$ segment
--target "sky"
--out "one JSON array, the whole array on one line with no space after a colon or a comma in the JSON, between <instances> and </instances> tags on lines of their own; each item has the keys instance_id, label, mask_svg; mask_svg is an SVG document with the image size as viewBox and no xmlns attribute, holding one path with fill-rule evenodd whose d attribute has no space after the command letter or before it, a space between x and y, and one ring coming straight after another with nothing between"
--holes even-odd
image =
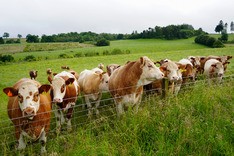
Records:
<instances>
[{"instance_id":1,"label":"sky","mask_svg":"<svg viewBox=\"0 0 234 156\"><path fill-rule=\"evenodd\" d=\"M150 27L154 28L156 25L161 27L173 24L175 25L182 24L191 24L196 29L200 28L209 33L215 33L214 29L221 19L222 21L228 24L228 31L230 31L230 24L232 20L234 23L234 0L0 0L0 38L4 32L8 32L12 38L20 34L24 37L28 34L36 35L40 36L44 34L48 35L72 32L84 32L91 31L97 33L132 33L133 31L142 32Z\"/></svg>"}]
</instances>

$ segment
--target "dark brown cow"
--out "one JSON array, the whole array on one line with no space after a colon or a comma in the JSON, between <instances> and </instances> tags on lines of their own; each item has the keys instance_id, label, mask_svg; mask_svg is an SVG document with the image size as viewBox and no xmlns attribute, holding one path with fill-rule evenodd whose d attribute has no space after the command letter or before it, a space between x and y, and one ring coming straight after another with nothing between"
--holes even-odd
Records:
<instances>
[{"instance_id":1,"label":"dark brown cow","mask_svg":"<svg viewBox=\"0 0 234 156\"><path fill-rule=\"evenodd\" d=\"M123 113L122 104L127 109L130 103L133 108L134 106L137 112L138 110L139 104L141 100L143 91L143 85L149 84L150 83L157 79L161 79L165 76L164 75L159 69L159 68L155 66L154 62L147 57L145 56L140 58L140 60L132 62L130 62L118 68L114 71L110 77L109 82L109 89L111 94L115 101L116 106L118 115L122 114Z\"/></svg>"},{"instance_id":2,"label":"dark brown cow","mask_svg":"<svg viewBox=\"0 0 234 156\"><path fill-rule=\"evenodd\" d=\"M33 70L32 69L29 73L31 79L34 80L32 79L36 80L37 74L38 71Z\"/></svg>"},{"instance_id":3,"label":"dark brown cow","mask_svg":"<svg viewBox=\"0 0 234 156\"><path fill-rule=\"evenodd\" d=\"M18 141L19 142L18 149L19 150L25 149L26 145L24 138L28 138L34 141L39 139L41 143L41 154L46 153L46 149L45 146L47 134L49 130L50 125L51 107L51 98L48 92L50 89L50 85L42 85L38 82L27 78L23 78L16 83L13 87L8 87L3 89L4 93L9 96L8 107L7 106L8 111L8 115L11 120L15 126L15 134Z\"/></svg>"},{"instance_id":4,"label":"dark brown cow","mask_svg":"<svg viewBox=\"0 0 234 156\"><path fill-rule=\"evenodd\" d=\"M51 86L52 86L52 90L51 95L53 99L53 102L56 103L57 119L57 132L60 132L61 125L65 122L64 116L63 114L67 112L66 116L67 118L67 130L70 131L72 130L71 119L72 114L75 104L77 97L79 93L79 86L76 77L72 74L68 72L64 71L58 74L53 78Z\"/></svg>"}]
</instances>

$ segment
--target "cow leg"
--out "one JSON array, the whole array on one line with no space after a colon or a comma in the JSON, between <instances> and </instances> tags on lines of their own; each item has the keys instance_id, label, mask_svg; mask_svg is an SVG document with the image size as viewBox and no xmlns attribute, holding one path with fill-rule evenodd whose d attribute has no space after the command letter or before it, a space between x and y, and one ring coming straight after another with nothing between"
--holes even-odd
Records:
<instances>
[{"instance_id":1,"label":"cow leg","mask_svg":"<svg viewBox=\"0 0 234 156\"><path fill-rule=\"evenodd\" d=\"M86 94L85 99L88 109L88 116L90 119L92 115L91 110L91 104L89 100L89 96L87 95Z\"/></svg>"},{"instance_id":2,"label":"cow leg","mask_svg":"<svg viewBox=\"0 0 234 156\"><path fill-rule=\"evenodd\" d=\"M117 115L119 116L123 114L123 112L122 103L120 102L116 102Z\"/></svg>"},{"instance_id":3,"label":"cow leg","mask_svg":"<svg viewBox=\"0 0 234 156\"><path fill-rule=\"evenodd\" d=\"M85 110L85 105L86 105L85 101L85 97L83 93L81 93L82 101L82 110Z\"/></svg>"},{"instance_id":4,"label":"cow leg","mask_svg":"<svg viewBox=\"0 0 234 156\"><path fill-rule=\"evenodd\" d=\"M175 92L174 91L175 95L176 97L181 87L181 84L177 84L174 88Z\"/></svg>"},{"instance_id":5,"label":"cow leg","mask_svg":"<svg viewBox=\"0 0 234 156\"><path fill-rule=\"evenodd\" d=\"M61 115L60 110L57 110L57 124L56 133L59 133L61 128L61 117L62 113Z\"/></svg>"},{"instance_id":6,"label":"cow leg","mask_svg":"<svg viewBox=\"0 0 234 156\"><path fill-rule=\"evenodd\" d=\"M46 140L47 140L46 136L46 132L44 130L41 135L40 141L41 145L41 155L46 155L47 151L46 150Z\"/></svg>"},{"instance_id":7,"label":"cow leg","mask_svg":"<svg viewBox=\"0 0 234 156\"><path fill-rule=\"evenodd\" d=\"M96 104L96 115L99 119L99 114L100 116L99 111L98 109L100 105L100 101L102 96L102 93L99 93L98 98Z\"/></svg>"},{"instance_id":8,"label":"cow leg","mask_svg":"<svg viewBox=\"0 0 234 156\"><path fill-rule=\"evenodd\" d=\"M22 150L26 148L26 146L23 136L23 134L21 133L18 141L19 143L17 150L18 148L18 150Z\"/></svg>"},{"instance_id":9,"label":"cow leg","mask_svg":"<svg viewBox=\"0 0 234 156\"><path fill-rule=\"evenodd\" d=\"M73 110L74 108L75 103L74 103L70 106L73 106L69 108L67 114L66 113L67 121L67 130L68 132L72 131L71 119Z\"/></svg>"}]
</instances>

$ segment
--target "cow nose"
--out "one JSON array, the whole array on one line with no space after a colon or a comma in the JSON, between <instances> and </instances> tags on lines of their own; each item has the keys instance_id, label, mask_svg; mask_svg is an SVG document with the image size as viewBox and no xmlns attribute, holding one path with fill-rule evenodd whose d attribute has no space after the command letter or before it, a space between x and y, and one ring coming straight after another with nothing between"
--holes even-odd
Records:
<instances>
[{"instance_id":1,"label":"cow nose","mask_svg":"<svg viewBox=\"0 0 234 156\"><path fill-rule=\"evenodd\" d=\"M24 115L27 116L31 116L35 115L35 110L32 108L26 108L24 111Z\"/></svg>"},{"instance_id":2,"label":"cow nose","mask_svg":"<svg viewBox=\"0 0 234 156\"><path fill-rule=\"evenodd\" d=\"M176 76L172 76L172 77L173 80L177 80L179 78Z\"/></svg>"},{"instance_id":3,"label":"cow nose","mask_svg":"<svg viewBox=\"0 0 234 156\"><path fill-rule=\"evenodd\" d=\"M55 98L54 101L55 102L61 103L63 101L59 98Z\"/></svg>"},{"instance_id":4,"label":"cow nose","mask_svg":"<svg viewBox=\"0 0 234 156\"><path fill-rule=\"evenodd\" d=\"M223 76L223 73L219 73L219 76Z\"/></svg>"},{"instance_id":5,"label":"cow nose","mask_svg":"<svg viewBox=\"0 0 234 156\"><path fill-rule=\"evenodd\" d=\"M164 75L164 74L161 75L163 79Z\"/></svg>"}]
</instances>

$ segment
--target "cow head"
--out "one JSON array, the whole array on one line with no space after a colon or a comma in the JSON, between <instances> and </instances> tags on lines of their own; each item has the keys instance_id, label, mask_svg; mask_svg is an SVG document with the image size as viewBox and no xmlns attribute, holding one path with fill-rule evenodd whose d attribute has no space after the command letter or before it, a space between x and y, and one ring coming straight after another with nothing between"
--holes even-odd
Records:
<instances>
[{"instance_id":1,"label":"cow head","mask_svg":"<svg viewBox=\"0 0 234 156\"><path fill-rule=\"evenodd\" d=\"M172 62L172 61L166 58L162 59L164 60L158 61L154 64L160 64L160 66L165 63L168 62Z\"/></svg>"},{"instance_id":2,"label":"cow head","mask_svg":"<svg viewBox=\"0 0 234 156\"><path fill-rule=\"evenodd\" d=\"M224 70L224 74L226 72L227 68L227 64L229 64L231 63L227 61L223 63Z\"/></svg>"},{"instance_id":3,"label":"cow head","mask_svg":"<svg viewBox=\"0 0 234 156\"><path fill-rule=\"evenodd\" d=\"M182 79L182 76L181 71L185 70L186 65L185 65L178 63L177 64L173 62L168 62L166 63L165 63L161 66L159 67L161 71L165 74L165 78L166 77L170 80L168 81L175 82L176 82Z\"/></svg>"},{"instance_id":4,"label":"cow head","mask_svg":"<svg viewBox=\"0 0 234 156\"><path fill-rule=\"evenodd\" d=\"M27 117L32 120L35 115L36 115L38 110L39 110L40 104L40 98L39 94L40 94L43 92L47 92L51 89L50 85L43 85L39 87L38 86L38 85L33 82L29 82L31 81L22 83L18 90L12 87L8 87L3 89L4 93L8 95L9 97L14 96L18 96L18 101L20 108L22 112L22 116L25 117L23 116Z\"/></svg>"},{"instance_id":5,"label":"cow head","mask_svg":"<svg viewBox=\"0 0 234 156\"><path fill-rule=\"evenodd\" d=\"M199 65L200 67L200 61L201 57L197 56L191 56L187 57L187 58L193 65L198 67Z\"/></svg>"},{"instance_id":6,"label":"cow head","mask_svg":"<svg viewBox=\"0 0 234 156\"><path fill-rule=\"evenodd\" d=\"M53 96L52 94L53 98L53 101L59 103L63 102L63 99L65 95L67 86L72 84L75 80L74 78L64 77L63 78L59 76L55 77L54 77L53 81L52 79L52 85L51 83L52 88Z\"/></svg>"},{"instance_id":7,"label":"cow head","mask_svg":"<svg viewBox=\"0 0 234 156\"><path fill-rule=\"evenodd\" d=\"M102 91L109 91L109 84L108 86L109 82L109 77L107 73L105 72L101 72L103 73L99 73L100 82L101 82L99 86L99 90Z\"/></svg>"},{"instance_id":8,"label":"cow head","mask_svg":"<svg viewBox=\"0 0 234 156\"><path fill-rule=\"evenodd\" d=\"M98 64L98 68L102 70L104 69L104 67L103 63L99 63L101 64Z\"/></svg>"},{"instance_id":9,"label":"cow head","mask_svg":"<svg viewBox=\"0 0 234 156\"><path fill-rule=\"evenodd\" d=\"M232 59L232 56L228 56L224 55L219 57L218 56L217 60L223 63L224 63L230 59Z\"/></svg>"},{"instance_id":10,"label":"cow head","mask_svg":"<svg viewBox=\"0 0 234 156\"><path fill-rule=\"evenodd\" d=\"M163 78L164 76L164 75L154 63L154 61L149 59L149 58L145 56L140 58L140 64L141 62L140 68L142 69L142 73L140 79L143 83L141 84L145 85L150 83L153 82L153 81L158 79L158 80ZM146 82L143 82L144 81Z\"/></svg>"},{"instance_id":11,"label":"cow head","mask_svg":"<svg viewBox=\"0 0 234 156\"><path fill-rule=\"evenodd\" d=\"M222 63L220 62L216 62L218 63L215 63L211 65L212 71L212 73L217 75L219 77L223 77L224 73L224 68Z\"/></svg>"},{"instance_id":12,"label":"cow head","mask_svg":"<svg viewBox=\"0 0 234 156\"><path fill-rule=\"evenodd\" d=\"M121 66L116 64L110 64L112 65L107 66L109 65L106 66L108 75L111 76L111 75L115 69L119 68Z\"/></svg>"}]
</instances>

